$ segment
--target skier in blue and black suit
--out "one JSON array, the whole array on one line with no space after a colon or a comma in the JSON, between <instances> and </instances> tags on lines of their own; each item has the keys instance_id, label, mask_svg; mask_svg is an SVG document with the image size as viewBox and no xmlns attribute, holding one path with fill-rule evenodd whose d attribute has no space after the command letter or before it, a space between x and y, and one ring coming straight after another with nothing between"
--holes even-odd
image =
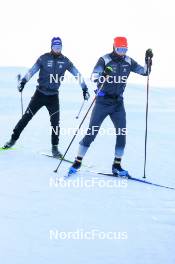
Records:
<instances>
[{"instance_id":1,"label":"skier in blue and black suit","mask_svg":"<svg viewBox=\"0 0 175 264\"><path fill-rule=\"evenodd\" d=\"M80 85L82 89L83 93L84 100L88 100L89 96L88 89L81 75L77 69L70 60L61 53L62 49L62 43L61 38L57 37L52 39L51 44L51 52L46 53L43 55L41 55L33 66L22 79L19 85L19 91L22 92L25 85L35 73L39 71L39 75L37 88L24 114L17 124L13 131L11 138L4 146L5 149L11 147L15 144L19 137L21 133L28 123L40 108L44 106L46 107L49 113L52 130L51 142L52 146L52 152L53 156L61 157L61 154L58 148L59 140L59 133L60 129L59 124L60 119L59 98L59 88L61 83L61 79L63 78L66 71L68 71L79 80Z\"/></svg>"},{"instance_id":2,"label":"skier in blue and black suit","mask_svg":"<svg viewBox=\"0 0 175 264\"><path fill-rule=\"evenodd\" d=\"M114 157L114 161L112 166L112 170L113 174L121 176L127 176L128 172L121 167L121 162L124 152L126 140L126 116L124 104L123 99L123 95L130 72L133 72L145 76L147 76L151 69L151 67L153 54L151 49L147 49L145 56L145 66L143 67L134 60L125 54L127 53L128 47L127 39L124 37L115 37L113 47L113 52L100 57L93 71L92 75L92 79L97 85L97 93L95 105L93 109L90 121L89 127L85 136L80 142L78 153L74 163L69 170L69 174L74 173L81 167L82 160L91 144L94 140L99 130L102 123L107 116L109 116L116 130L116 141Z\"/></svg>"}]
</instances>

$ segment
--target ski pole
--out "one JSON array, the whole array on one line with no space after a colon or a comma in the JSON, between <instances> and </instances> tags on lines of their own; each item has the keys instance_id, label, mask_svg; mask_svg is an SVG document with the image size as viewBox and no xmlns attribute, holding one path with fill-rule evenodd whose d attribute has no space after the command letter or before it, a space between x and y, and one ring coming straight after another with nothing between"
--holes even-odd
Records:
<instances>
[{"instance_id":1,"label":"ski pole","mask_svg":"<svg viewBox=\"0 0 175 264\"><path fill-rule=\"evenodd\" d=\"M83 118L73 137L65 152L60 161L57 167L54 171L56 174L58 170L68 151L72 144L78 133L78 131L79 131L87 116L94 103L96 99L96 95L92 102L86 113Z\"/></svg>"},{"instance_id":2,"label":"ski pole","mask_svg":"<svg viewBox=\"0 0 175 264\"><path fill-rule=\"evenodd\" d=\"M83 108L85 103L85 100L84 100L77 115L76 118L77 119L78 119Z\"/></svg>"},{"instance_id":3,"label":"ski pole","mask_svg":"<svg viewBox=\"0 0 175 264\"><path fill-rule=\"evenodd\" d=\"M23 95L21 91L21 109L22 115L23 117L23 111L24 113L23 108Z\"/></svg>"},{"instance_id":4,"label":"ski pole","mask_svg":"<svg viewBox=\"0 0 175 264\"><path fill-rule=\"evenodd\" d=\"M21 107L22 117L23 115L23 96L22 91L20 97L21 103ZM19 86L19 82L21 81L21 74L18 74L17 77L18 84Z\"/></svg>"},{"instance_id":5,"label":"ski pole","mask_svg":"<svg viewBox=\"0 0 175 264\"><path fill-rule=\"evenodd\" d=\"M149 102L149 83L150 67L149 69L150 65L150 57L148 57L148 69L147 84L147 92L146 107L146 120L145 135L145 144L144 159L144 174L143 178L146 178L146 170L147 154L147 142L148 126L148 118Z\"/></svg>"},{"instance_id":6,"label":"ski pole","mask_svg":"<svg viewBox=\"0 0 175 264\"><path fill-rule=\"evenodd\" d=\"M66 150L59 163L57 167L54 171L56 174L58 170L68 151L72 144L78 133L78 131L79 131L87 116L95 101L98 95L102 89L104 85L105 82L103 82L100 87L90 106L87 111L79 126L76 131L71 141ZM113 71L111 67L107 67L106 70L107 68L106 72L106 76L105 81L106 79L110 73L111 72Z\"/></svg>"}]
</instances>

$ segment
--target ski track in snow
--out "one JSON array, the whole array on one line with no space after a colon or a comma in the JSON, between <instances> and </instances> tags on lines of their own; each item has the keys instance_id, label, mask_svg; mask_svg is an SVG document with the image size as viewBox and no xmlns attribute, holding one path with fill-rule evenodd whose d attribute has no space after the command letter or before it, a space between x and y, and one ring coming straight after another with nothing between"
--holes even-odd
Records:
<instances>
[{"instance_id":1,"label":"ski track in snow","mask_svg":"<svg viewBox=\"0 0 175 264\"><path fill-rule=\"evenodd\" d=\"M57 160L42 156L39 152L48 151L50 147L49 117L45 109L42 109L25 130L17 144L15 150L0 152L0 175L1 179L0 192L0 259L6 264L42 263L43 264L57 263L112 264L160 264L164 263L175 264L174 246L175 228L175 191L152 186L136 182L128 181L126 188L100 188L96 186L92 188L64 188L49 185L51 178L55 179L57 175L53 171L58 164ZM175 179L173 171L174 137L175 126L173 122L175 108L173 102L175 98L174 91L168 89L162 90L157 88L150 91L150 105L148 145L147 179L156 183L175 186ZM144 87L136 87L132 85L125 91L128 127L127 147L125 153L123 164L134 177L143 177L143 165L145 92ZM0 80L1 97L0 108L1 135L0 140L1 146L8 139L14 126L20 117L20 98L15 89L15 82L7 84ZM110 171L113 157L115 138L107 136L98 136L84 160L86 164L96 164L96 169ZM70 231L76 231L78 228L87 231L95 229L105 232L115 231L120 232L127 232L128 239L118 240L49 240L49 230ZM82 96L80 87L61 87L61 125L65 127L71 125L77 127L80 121L74 119L82 101ZM74 182L79 178L88 179L96 178L107 181L109 177L88 173L82 170L79 175L66 180ZM34 89L32 81L26 88L24 94L24 103L26 107ZM78 147L78 143L82 136L78 136L70 150L68 157L74 159ZM60 148L64 152L72 136L65 137L61 136ZM59 176L64 175L70 165L64 162L60 167ZM103 126L112 126L108 118ZM89 118L84 125L86 129ZM160 108L166 110L160 112Z\"/></svg>"}]
</instances>

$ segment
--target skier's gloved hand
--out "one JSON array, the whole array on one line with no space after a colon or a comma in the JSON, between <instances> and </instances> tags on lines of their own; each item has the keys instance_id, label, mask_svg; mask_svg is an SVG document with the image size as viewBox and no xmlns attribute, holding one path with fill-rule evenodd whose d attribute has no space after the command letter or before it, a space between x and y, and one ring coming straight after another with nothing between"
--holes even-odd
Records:
<instances>
[{"instance_id":1,"label":"skier's gloved hand","mask_svg":"<svg viewBox=\"0 0 175 264\"><path fill-rule=\"evenodd\" d=\"M19 93L20 92L22 92L26 83L27 83L27 81L24 77L20 82L18 86Z\"/></svg>"},{"instance_id":2,"label":"skier's gloved hand","mask_svg":"<svg viewBox=\"0 0 175 264\"><path fill-rule=\"evenodd\" d=\"M148 59L150 62L150 67L152 65L152 61L153 55L152 49L147 49L145 53L145 61L147 65L148 63Z\"/></svg>"},{"instance_id":3,"label":"skier's gloved hand","mask_svg":"<svg viewBox=\"0 0 175 264\"><path fill-rule=\"evenodd\" d=\"M104 77L105 77L109 75L111 75L111 74L113 71L112 67L108 66L107 66L104 71L104 75L103 73Z\"/></svg>"},{"instance_id":4,"label":"skier's gloved hand","mask_svg":"<svg viewBox=\"0 0 175 264\"><path fill-rule=\"evenodd\" d=\"M88 89L83 89L83 96L84 100L88 100L90 97L90 93L89 95Z\"/></svg>"}]
</instances>

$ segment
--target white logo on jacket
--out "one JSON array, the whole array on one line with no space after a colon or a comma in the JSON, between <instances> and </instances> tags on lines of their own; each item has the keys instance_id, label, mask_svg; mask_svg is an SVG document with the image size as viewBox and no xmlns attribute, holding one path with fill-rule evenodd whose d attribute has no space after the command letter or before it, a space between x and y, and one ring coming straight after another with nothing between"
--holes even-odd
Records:
<instances>
[{"instance_id":1,"label":"white logo on jacket","mask_svg":"<svg viewBox=\"0 0 175 264\"><path fill-rule=\"evenodd\" d=\"M48 60L47 65L49 67L53 67L53 60Z\"/></svg>"}]
</instances>

